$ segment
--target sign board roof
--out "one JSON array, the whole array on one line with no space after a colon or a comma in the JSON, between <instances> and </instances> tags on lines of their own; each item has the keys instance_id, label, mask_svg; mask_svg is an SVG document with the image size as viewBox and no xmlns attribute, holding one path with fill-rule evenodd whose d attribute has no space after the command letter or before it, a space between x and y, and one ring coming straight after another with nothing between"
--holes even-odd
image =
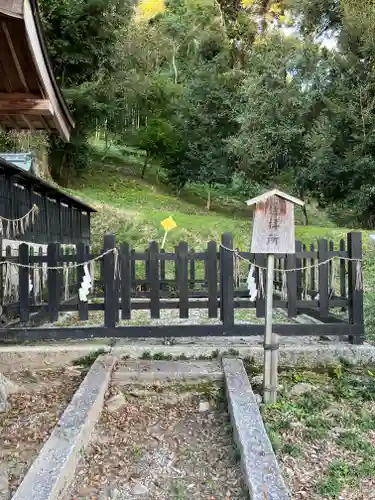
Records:
<instances>
[{"instance_id":1,"label":"sign board roof","mask_svg":"<svg viewBox=\"0 0 375 500\"><path fill-rule=\"evenodd\" d=\"M246 204L249 206L255 205L262 202L266 201L269 198L276 195L277 196L286 200L296 205L300 206L304 206L305 203L301 200L292 196L277 189L273 189L263 194L253 198L247 201Z\"/></svg>"}]
</instances>

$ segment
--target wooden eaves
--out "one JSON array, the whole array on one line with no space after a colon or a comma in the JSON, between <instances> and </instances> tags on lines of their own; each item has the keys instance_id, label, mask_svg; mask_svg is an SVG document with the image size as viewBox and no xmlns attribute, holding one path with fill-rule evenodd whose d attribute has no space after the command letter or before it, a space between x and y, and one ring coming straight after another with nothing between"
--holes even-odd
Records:
<instances>
[{"instance_id":1,"label":"wooden eaves","mask_svg":"<svg viewBox=\"0 0 375 500\"><path fill-rule=\"evenodd\" d=\"M51 133L58 133L65 141L69 141L71 132L74 124L66 103L57 83L49 60L37 5L35 0L0 0L0 127L5 129L26 130L44 130Z\"/></svg>"}]
</instances>

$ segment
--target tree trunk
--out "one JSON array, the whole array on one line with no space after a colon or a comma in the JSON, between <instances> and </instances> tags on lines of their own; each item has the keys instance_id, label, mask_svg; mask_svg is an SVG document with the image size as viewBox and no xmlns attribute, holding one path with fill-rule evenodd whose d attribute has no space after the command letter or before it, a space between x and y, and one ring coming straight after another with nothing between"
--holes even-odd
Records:
<instances>
[{"instance_id":1,"label":"tree trunk","mask_svg":"<svg viewBox=\"0 0 375 500\"><path fill-rule=\"evenodd\" d=\"M48 182L54 182L49 168L49 161L48 152L46 147L40 147L33 156L31 171L34 175Z\"/></svg>"},{"instance_id":2,"label":"tree trunk","mask_svg":"<svg viewBox=\"0 0 375 500\"><path fill-rule=\"evenodd\" d=\"M149 156L147 153L145 159L141 172L141 179L145 179L144 178L147 168L149 161Z\"/></svg>"},{"instance_id":3,"label":"tree trunk","mask_svg":"<svg viewBox=\"0 0 375 500\"><path fill-rule=\"evenodd\" d=\"M302 212L304 217L304 224L305 226L309 225L308 215L307 212L306 203L305 203L302 208ZM302 189L300 189L299 194L300 199L303 201L305 201L304 198L304 190Z\"/></svg>"},{"instance_id":4,"label":"tree trunk","mask_svg":"<svg viewBox=\"0 0 375 500\"><path fill-rule=\"evenodd\" d=\"M208 186L207 199L206 207L207 211L210 211L211 207L211 188L212 187Z\"/></svg>"},{"instance_id":5,"label":"tree trunk","mask_svg":"<svg viewBox=\"0 0 375 500\"><path fill-rule=\"evenodd\" d=\"M176 56L178 49L174 43L173 45L172 60L172 64L174 75L174 83L177 84L178 80L178 71L176 63Z\"/></svg>"},{"instance_id":6,"label":"tree trunk","mask_svg":"<svg viewBox=\"0 0 375 500\"><path fill-rule=\"evenodd\" d=\"M304 218L304 224L305 226L309 225L308 215L307 212L306 206L305 204L302 208L302 210Z\"/></svg>"}]
</instances>

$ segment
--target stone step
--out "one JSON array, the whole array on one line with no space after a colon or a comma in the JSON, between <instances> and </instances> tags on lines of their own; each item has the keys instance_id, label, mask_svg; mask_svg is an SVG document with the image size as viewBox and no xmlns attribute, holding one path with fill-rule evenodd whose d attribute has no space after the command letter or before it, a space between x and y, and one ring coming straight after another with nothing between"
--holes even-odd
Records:
<instances>
[{"instance_id":1,"label":"stone step","mask_svg":"<svg viewBox=\"0 0 375 500\"><path fill-rule=\"evenodd\" d=\"M220 362L216 361L168 361L128 360L120 362L118 368L112 375L112 383L121 386L135 384L151 384L157 382L175 382L182 381L199 382L203 380L210 381L218 381L223 379L223 372Z\"/></svg>"}]
</instances>

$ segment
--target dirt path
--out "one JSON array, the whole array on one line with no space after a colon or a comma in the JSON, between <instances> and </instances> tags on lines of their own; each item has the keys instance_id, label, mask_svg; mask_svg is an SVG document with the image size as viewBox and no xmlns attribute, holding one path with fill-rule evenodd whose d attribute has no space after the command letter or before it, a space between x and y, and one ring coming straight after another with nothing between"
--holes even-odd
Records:
<instances>
[{"instance_id":1,"label":"dirt path","mask_svg":"<svg viewBox=\"0 0 375 500\"><path fill-rule=\"evenodd\" d=\"M235 449L232 443L232 434L228 416L221 400L221 390L212 384L205 384L203 392L201 387L167 387L156 386L140 389L131 385L124 393L124 400L119 390L112 386L110 393L109 406L104 409L92 443L77 472L75 484L71 493L65 500L107 500L128 500L138 498L165 500L242 500L246 498L242 488L242 477ZM121 407L111 412L111 401L118 402Z\"/></svg>"}]
</instances>

